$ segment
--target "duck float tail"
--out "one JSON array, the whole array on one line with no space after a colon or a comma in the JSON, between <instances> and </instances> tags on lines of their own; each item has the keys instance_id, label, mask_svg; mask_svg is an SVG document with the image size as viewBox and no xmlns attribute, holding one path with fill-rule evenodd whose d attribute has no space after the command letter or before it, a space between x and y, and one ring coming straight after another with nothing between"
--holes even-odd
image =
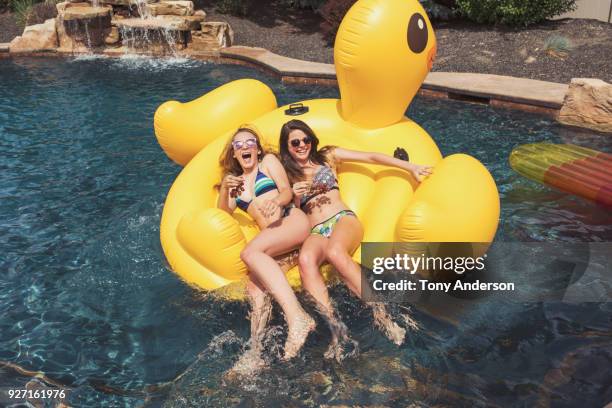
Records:
<instances>
[{"instance_id":1,"label":"duck float tail","mask_svg":"<svg viewBox=\"0 0 612 408\"><path fill-rule=\"evenodd\" d=\"M420 184L405 172L380 166L358 163L342 163L337 170L342 199L357 215L364 227L364 242L491 242L495 235L499 217L499 197L493 178L482 164L470 156L458 154L443 158L435 142L418 124L403 116L432 66L436 53L436 40L430 21L418 0L359 0L349 11L340 26L335 45L334 58L341 98L301 101L307 108L297 118L306 122L320 138L321 146L334 145L349 149L377 152L393 155L398 148L406 152L413 163L434 166L433 174ZM240 251L258 231L254 222L241 211L230 215L216 208L217 190L213 187L222 180L218 159L231 133L242 123L248 122L258 129L264 144L276 147L281 126L297 116L288 115L286 107L276 108L276 102L269 88L257 81L241 80L223 86L190 103L169 102L160 107L155 116L155 130L161 145L169 156L178 163L186 165L174 183L166 199L161 221L161 243L171 268L187 281L205 289L215 289L237 280L247 272L239 257ZM289 278L299 276L295 267L289 274ZM353 257L359 262L360 250Z\"/></svg>"},{"instance_id":2,"label":"duck float tail","mask_svg":"<svg viewBox=\"0 0 612 408\"><path fill-rule=\"evenodd\" d=\"M271 89L266 85L259 81L251 79L243 79L231 82L216 89L192 101L185 103L170 101L163 103L157 110L154 116L154 127L156 136L160 145L169 158L178 164L184 166L203 148L218 137L264 114L277 108L277 101Z\"/></svg>"}]
</instances>

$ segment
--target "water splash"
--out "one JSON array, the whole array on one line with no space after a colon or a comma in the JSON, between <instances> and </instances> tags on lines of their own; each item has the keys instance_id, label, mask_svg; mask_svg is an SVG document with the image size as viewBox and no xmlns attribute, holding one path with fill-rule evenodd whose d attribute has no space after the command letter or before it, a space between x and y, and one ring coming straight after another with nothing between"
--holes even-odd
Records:
<instances>
[{"instance_id":1,"label":"water splash","mask_svg":"<svg viewBox=\"0 0 612 408\"><path fill-rule=\"evenodd\" d=\"M166 57L162 58L144 55L134 54L125 54L118 58L112 60L112 67L121 70L140 71L159 72L167 70L168 71L172 71L178 69L191 69L206 65L208 63L181 57Z\"/></svg>"}]
</instances>

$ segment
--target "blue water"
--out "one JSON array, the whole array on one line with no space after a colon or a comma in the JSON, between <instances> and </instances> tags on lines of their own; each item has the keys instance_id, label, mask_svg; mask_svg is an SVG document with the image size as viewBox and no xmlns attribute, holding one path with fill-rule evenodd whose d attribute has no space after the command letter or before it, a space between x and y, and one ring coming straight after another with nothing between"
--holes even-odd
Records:
<instances>
[{"instance_id":1,"label":"blue water","mask_svg":"<svg viewBox=\"0 0 612 408\"><path fill-rule=\"evenodd\" d=\"M169 99L188 101L231 80L252 76L272 86L280 104L317 97L338 97L335 88L285 86L275 79L246 68L177 60L119 59L76 59L0 59L0 360L39 372L71 389L69 403L73 406L317 406L321 404L486 406L490 405L601 406L612 400L612 307L610 303L530 303L482 302L466 313L450 317L414 310L423 328L398 349L371 328L369 313L340 286L331 291L354 338L360 342L360 354L339 364L321 358L330 337L324 326L308 341L302 357L287 365L274 360L270 369L245 384L223 384L221 376L238 356L248 334L247 308L244 304L218 301L189 287L168 270L159 243L159 220L165 195L180 169L165 157L152 134L153 113L159 104ZM434 137L445 154L467 151L490 168L501 193L502 213L497 239L507 241L588 242L612 241L612 214L591 202L556 191L520 177L509 168L507 158L514 145L541 141L574 143L611 152L612 139L564 129L545 117L456 102L416 99L408 114ZM0 386L23 386L30 378L0 363ZM269 339L271 350L282 344L282 334ZM278 316L272 325L283 325Z\"/></svg>"}]
</instances>

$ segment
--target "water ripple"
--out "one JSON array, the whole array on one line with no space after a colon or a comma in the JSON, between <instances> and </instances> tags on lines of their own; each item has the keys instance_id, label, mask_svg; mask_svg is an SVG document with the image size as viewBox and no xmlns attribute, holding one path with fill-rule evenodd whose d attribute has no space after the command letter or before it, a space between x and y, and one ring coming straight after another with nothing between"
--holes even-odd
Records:
<instances>
[{"instance_id":1,"label":"water ripple","mask_svg":"<svg viewBox=\"0 0 612 408\"><path fill-rule=\"evenodd\" d=\"M336 89L285 85L255 70L176 59L82 57L71 60L20 59L0 61L0 354L0 359L44 374L72 388L71 406L130 406L153 401L169 407L240 404L317 406L322 405L453 405L466 406L507 405L511 394L526 406L538 401L569 400L579 394L584 405L603 406L606 374L596 362L590 372L584 362L610 361L610 352L600 345L609 340L610 307L601 305L503 304L487 299L454 321L420 311L414 312L424 330L413 334L401 349L389 344L372 326L370 314L341 287L332 292L352 336L360 343L360 354L336 365L321 359L330 337L323 324L307 345L304 356L287 365L277 361L278 348L282 343L282 321L277 310L269 351L271 369L246 384L224 384L220 376L233 364L248 334L246 305L221 301L194 291L168 271L159 242L159 220L165 196L180 169L167 159L155 141L151 124L156 106L168 99L188 101L230 80L253 77L270 84L280 103L323 97L337 97ZM610 213L585 200L563 194L520 177L510 170L506 159L514 145L539 141L570 142L610 151L610 142L585 133L568 131L538 116L446 101L416 100L409 114L434 136L444 153L467 152L482 160L496 178L503 202L498 240L563 241L610 241ZM1 368L0 380L23 379L21 375L8 376ZM558 375L567 371L575 369L573 377Z\"/></svg>"}]
</instances>

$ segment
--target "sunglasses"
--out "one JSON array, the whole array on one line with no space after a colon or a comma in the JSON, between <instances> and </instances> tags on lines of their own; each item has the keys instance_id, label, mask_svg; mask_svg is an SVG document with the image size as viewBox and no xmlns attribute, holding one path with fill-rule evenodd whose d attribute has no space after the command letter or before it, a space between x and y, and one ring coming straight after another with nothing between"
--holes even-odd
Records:
<instances>
[{"instance_id":1,"label":"sunglasses","mask_svg":"<svg viewBox=\"0 0 612 408\"><path fill-rule=\"evenodd\" d=\"M251 148L257 146L257 141L254 139L248 139L245 141L234 141L232 142L232 146L234 150L240 150L244 148Z\"/></svg>"},{"instance_id":2,"label":"sunglasses","mask_svg":"<svg viewBox=\"0 0 612 408\"><path fill-rule=\"evenodd\" d=\"M303 141L304 145L310 145L312 141L310 137L308 136L307 136L301 139L294 139L290 141L291 146L295 148L299 147Z\"/></svg>"}]
</instances>

